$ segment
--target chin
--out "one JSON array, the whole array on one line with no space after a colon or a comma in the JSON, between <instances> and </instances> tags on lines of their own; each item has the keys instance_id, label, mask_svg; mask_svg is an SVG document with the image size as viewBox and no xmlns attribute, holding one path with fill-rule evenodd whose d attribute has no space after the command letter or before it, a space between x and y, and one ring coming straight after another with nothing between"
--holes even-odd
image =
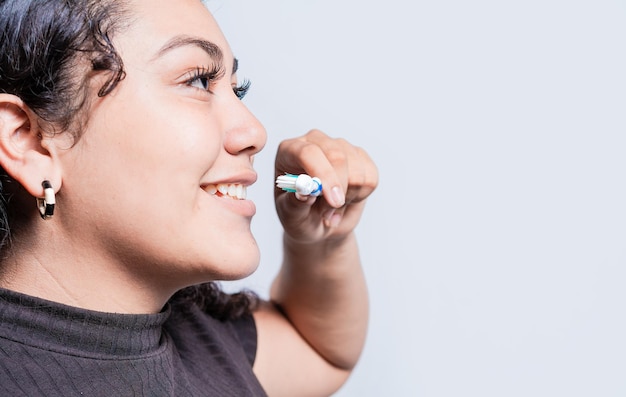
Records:
<instances>
[{"instance_id":1,"label":"chin","mask_svg":"<svg viewBox=\"0 0 626 397\"><path fill-rule=\"evenodd\" d=\"M217 269L219 279L226 281L230 281L242 279L251 275L257 270L260 262L260 253L255 244L255 249L246 252L243 250L239 251L237 255L231 255L228 259L224 261L222 267Z\"/></svg>"},{"instance_id":2,"label":"chin","mask_svg":"<svg viewBox=\"0 0 626 397\"><path fill-rule=\"evenodd\" d=\"M259 260L250 263L246 266L241 266L237 268L234 272L228 275L230 277L226 280L237 280L245 278L253 274L257 269L259 265Z\"/></svg>"},{"instance_id":3,"label":"chin","mask_svg":"<svg viewBox=\"0 0 626 397\"><path fill-rule=\"evenodd\" d=\"M243 279L253 274L256 270L258 266L255 266L250 268L245 271L229 273L222 274L218 281L235 281Z\"/></svg>"}]
</instances>

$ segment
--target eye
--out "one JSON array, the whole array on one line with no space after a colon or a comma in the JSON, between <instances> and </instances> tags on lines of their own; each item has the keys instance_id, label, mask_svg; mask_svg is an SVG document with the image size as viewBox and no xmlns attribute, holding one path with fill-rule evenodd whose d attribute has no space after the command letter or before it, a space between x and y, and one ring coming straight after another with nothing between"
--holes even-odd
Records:
<instances>
[{"instance_id":1,"label":"eye","mask_svg":"<svg viewBox=\"0 0 626 397\"><path fill-rule=\"evenodd\" d=\"M224 73L220 65L208 68L209 67L197 67L194 71L190 72L188 77L186 81L185 80L185 85L207 92L212 93L212 88L217 81L223 77Z\"/></svg>"},{"instance_id":2,"label":"eye","mask_svg":"<svg viewBox=\"0 0 626 397\"><path fill-rule=\"evenodd\" d=\"M246 94L247 94L251 84L250 80L244 79L244 81L239 85L233 87L233 91L235 94L240 100L244 98Z\"/></svg>"},{"instance_id":3,"label":"eye","mask_svg":"<svg viewBox=\"0 0 626 397\"><path fill-rule=\"evenodd\" d=\"M193 87L210 92L211 84L211 79L208 77L202 76L198 76L189 82L189 86Z\"/></svg>"}]
</instances>

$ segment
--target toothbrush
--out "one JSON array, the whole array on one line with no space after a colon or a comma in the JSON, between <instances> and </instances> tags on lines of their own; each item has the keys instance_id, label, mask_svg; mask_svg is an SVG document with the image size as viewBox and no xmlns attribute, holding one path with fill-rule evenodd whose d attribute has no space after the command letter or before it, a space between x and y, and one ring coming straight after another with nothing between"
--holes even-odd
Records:
<instances>
[{"instance_id":1,"label":"toothbrush","mask_svg":"<svg viewBox=\"0 0 626 397\"><path fill-rule=\"evenodd\" d=\"M322 183L320 179L316 177L311 177L305 174L296 175L287 173L278 177L276 180L276 186L287 192L295 193L301 196L319 196L322 192Z\"/></svg>"}]
</instances>

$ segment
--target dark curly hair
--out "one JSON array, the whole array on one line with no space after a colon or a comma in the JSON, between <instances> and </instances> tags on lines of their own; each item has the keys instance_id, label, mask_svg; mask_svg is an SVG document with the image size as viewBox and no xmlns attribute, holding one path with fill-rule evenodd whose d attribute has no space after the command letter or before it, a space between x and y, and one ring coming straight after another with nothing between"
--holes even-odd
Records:
<instances>
[{"instance_id":1,"label":"dark curly hair","mask_svg":"<svg viewBox=\"0 0 626 397\"><path fill-rule=\"evenodd\" d=\"M102 97L108 95L125 77L123 61L113 46L112 37L131 23L132 17L125 0L0 0L0 92L17 96L41 119L47 133L69 132L78 140L87 116L85 111L93 94ZM249 312L258 300L256 296L247 292L231 295L223 293L215 282L189 287L180 291L172 298L177 302L193 301L215 317L222 319L235 318ZM0 167L0 250L5 251L10 242L10 224L17 224L10 196L18 184ZM105 75L106 79L95 94L87 85L95 74Z\"/></svg>"},{"instance_id":2,"label":"dark curly hair","mask_svg":"<svg viewBox=\"0 0 626 397\"><path fill-rule=\"evenodd\" d=\"M107 72L110 76L97 95L104 96L111 92L124 76L123 62L111 42L112 35L127 23L129 14L125 7L126 1L96 0L0 0L0 92L19 96L40 118L61 131L67 131L83 109L88 98L87 84L93 72Z\"/></svg>"}]
</instances>

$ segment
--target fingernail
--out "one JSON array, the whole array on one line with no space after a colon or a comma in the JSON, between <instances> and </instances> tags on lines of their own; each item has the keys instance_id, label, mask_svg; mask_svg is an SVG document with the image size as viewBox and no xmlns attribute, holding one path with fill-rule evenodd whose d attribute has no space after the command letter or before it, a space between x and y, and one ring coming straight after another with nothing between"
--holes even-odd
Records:
<instances>
[{"instance_id":1,"label":"fingernail","mask_svg":"<svg viewBox=\"0 0 626 397\"><path fill-rule=\"evenodd\" d=\"M334 213L329 222L331 228L337 227L340 223L342 219L342 215L337 213Z\"/></svg>"},{"instance_id":2,"label":"fingernail","mask_svg":"<svg viewBox=\"0 0 626 397\"><path fill-rule=\"evenodd\" d=\"M340 188L336 186L331 189L331 196L334 206L339 207L343 206L345 203L345 198L343 192Z\"/></svg>"},{"instance_id":3,"label":"fingernail","mask_svg":"<svg viewBox=\"0 0 626 397\"><path fill-rule=\"evenodd\" d=\"M343 216L339 213L335 213L335 209L330 209L323 214L323 221L325 226L331 228L337 227L341 221Z\"/></svg>"},{"instance_id":4,"label":"fingernail","mask_svg":"<svg viewBox=\"0 0 626 397\"><path fill-rule=\"evenodd\" d=\"M335 209L332 208L323 213L322 217L325 223L325 224L329 225L332 218L335 213Z\"/></svg>"}]
</instances>

